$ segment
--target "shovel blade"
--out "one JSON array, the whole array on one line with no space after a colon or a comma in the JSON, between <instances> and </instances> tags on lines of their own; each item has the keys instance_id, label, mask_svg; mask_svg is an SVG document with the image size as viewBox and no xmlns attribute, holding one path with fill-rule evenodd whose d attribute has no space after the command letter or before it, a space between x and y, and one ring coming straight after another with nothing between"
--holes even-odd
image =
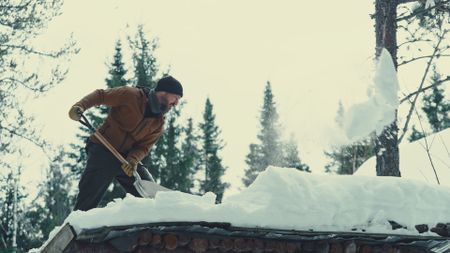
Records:
<instances>
[{"instance_id":1,"label":"shovel blade","mask_svg":"<svg viewBox=\"0 0 450 253\"><path fill-rule=\"evenodd\" d=\"M157 192L160 191L171 191L171 190L158 184L157 183L145 180L137 180L133 183L136 189L141 196L145 198L154 198Z\"/></svg>"}]
</instances>

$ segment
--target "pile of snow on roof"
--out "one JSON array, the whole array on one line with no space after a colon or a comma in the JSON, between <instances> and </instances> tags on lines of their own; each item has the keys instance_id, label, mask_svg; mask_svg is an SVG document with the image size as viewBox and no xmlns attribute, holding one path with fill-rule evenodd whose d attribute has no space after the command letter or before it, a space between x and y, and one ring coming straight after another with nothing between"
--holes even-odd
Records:
<instances>
[{"instance_id":1,"label":"pile of snow on roof","mask_svg":"<svg viewBox=\"0 0 450 253\"><path fill-rule=\"evenodd\" d=\"M418 224L427 224L432 228L439 222L450 222L450 188L443 186L433 185L401 178L312 174L288 168L269 167L257 177L254 183L238 194L228 197L220 204L215 204L215 195L209 192L201 197L176 191L170 192L159 192L155 199L136 198L130 195L122 200L116 200L104 208L97 208L86 212L74 211L66 220L77 230L109 226L141 224L145 223L185 221L228 222L234 226L247 227L260 227L276 229L286 229L324 231L362 231L382 233L411 234L418 234L414 227ZM408 228L393 230L388 221L394 221Z\"/></svg>"}]
</instances>

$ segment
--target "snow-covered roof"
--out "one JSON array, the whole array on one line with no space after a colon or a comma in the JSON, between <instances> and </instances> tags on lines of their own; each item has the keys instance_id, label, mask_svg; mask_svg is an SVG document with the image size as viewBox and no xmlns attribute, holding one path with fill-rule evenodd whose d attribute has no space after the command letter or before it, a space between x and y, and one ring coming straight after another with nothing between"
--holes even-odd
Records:
<instances>
[{"instance_id":1,"label":"snow-covered roof","mask_svg":"<svg viewBox=\"0 0 450 253\"><path fill-rule=\"evenodd\" d=\"M450 129L427 138L434 166L441 180L441 185L436 184L428 156L424 150L424 140L402 144L400 148L402 177L374 177L375 165L373 160L369 160L358 170L357 175L336 175L308 173L289 168L270 167L259 175L253 184L239 193L225 198L221 204L215 204L215 195L210 193L200 196L175 191L171 192L159 192L154 199L142 199L128 195L123 199L118 199L103 208L97 208L86 212L80 211L72 212L66 220L71 226L79 239L98 240L100 235L116 240L117 246L123 245L121 235L130 238L129 232L137 239L136 231L159 230L163 228L179 228L180 224L189 225L184 227L187 231L193 231L191 226L206 225L215 233L225 227L216 224L226 224L226 231L234 234L238 230L246 230L262 236L261 231L265 231L269 234L287 236L286 238L310 236L308 240L325 237L335 240L334 236L342 237L349 234L353 237L344 239L346 245L350 245L345 240L354 240L357 233L363 234L357 240L365 241L383 237L391 240L397 236L403 241L407 238L412 242L429 241L437 236L433 231L445 236L449 236L450 208L450 174L449 169L450 157L445 144L450 138ZM238 243L251 235L242 238L234 238ZM436 243L441 244L439 239L432 244ZM204 233L211 235L211 230ZM57 233L56 229L51 236Z\"/></svg>"},{"instance_id":2,"label":"snow-covered roof","mask_svg":"<svg viewBox=\"0 0 450 253\"><path fill-rule=\"evenodd\" d=\"M312 174L288 168L270 167L259 175L253 184L238 194L228 197L220 204L215 204L215 195L209 192L202 197L176 191L158 193L155 199L136 198L130 195L123 199L119 199L104 208L97 208L86 212L78 211L72 213L66 220L77 230L102 227L162 222L200 222L226 222L238 227L243 227L324 231L363 231L375 233L408 234L419 234L414 225L426 224L431 228L438 223L450 221L450 188L401 178L387 177L353 176ZM406 228L393 230L390 221L394 221Z\"/></svg>"}]
</instances>

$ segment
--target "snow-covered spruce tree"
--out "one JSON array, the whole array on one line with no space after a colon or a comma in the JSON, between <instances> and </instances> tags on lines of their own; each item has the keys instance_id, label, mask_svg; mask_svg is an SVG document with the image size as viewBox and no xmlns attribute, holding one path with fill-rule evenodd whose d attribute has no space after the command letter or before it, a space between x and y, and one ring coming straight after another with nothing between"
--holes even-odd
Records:
<instances>
[{"instance_id":1,"label":"snow-covered spruce tree","mask_svg":"<svg viewBox=\"0 0 450 253\"><path fill-rule=\"evenodd\" d=\"M67 155L62 147L59 147L58 153L54 159L51 162L47 170L45 180L39 185L39 192L34 202L37 208L29 213L34 212L36 213L32 216L38 219L37 222L38 227L45 238L48 238L49 234L56 226L60 226L72 210L72 198L70 198L71 181L68 167L64 166L64 160Z\"/></svg>"},{"instance_id":2,"label":"snow-covered spruce tree","mask_svg":"<svg viewBox=\"0 0 450 253\"><path fill-rule=\"evenodd\" d=\"M180 191L191 193L194 186L194 176L197 172L199 168L199 164L200 152L198 149L198 144L199 138L194 132L193 120L190 117L187 121L186 127L183 128L184 138L182 142L181 149L181 160L179 165L180 169L180 177L185 179L180 183L179 188Z\"/></svg>"},{"instance_id":3,"label":"snow-covered spruce tree","mask_svg":"<svg viewBox=\"0 0 450 253\"><path fill-rule=\"evenodd\" d=\"M266 169L268 165L279 166L283 166L283 158L282 143L280 139L278 116L270 82L267 82L264 93L264 100L260 118L260 125L261 127L260 132L257 137L258 139L258 144L250 144L250 153L247 155L246 160L248 167L245 172L245 176L243 180L244 185L248 186L252 183L260 172Z\"/></svg>"},{"instance_id":4,"label":"snow-covered spruce tree","mask_svg":"<svg viewBox=\"0 0 450 253\"><path fill-rule=\"evenodd\" d=\"M71 173L75 181L78 181L86 165L87 159L87 154L85 148L87 139L91 135L91 131L83 126L79 126L79 133L76 134L78 142L70 145L72 151L68 153L69 161L67 165L71 168ZM106 88L112 88L128 85L128 80L124 77L127 73L123 57L121 40L117 40L115 46L113 57L111 62L109 65L108 75L105 80L106 84ZM95 128L96 128L102 123L108 112L108 109L105 105L98 108L91 108L84 113L86 117ZM125 192L115 180L112 185L108 190L99 205L104 206L109 202L115 198L119 198L125 196Z\"/></svg>"},{"instance_id":5,"label":"snow-covered spruce tree","mask_svg":"<svg viewBox=\"0 0 450 253\"><path fill-rule=\"evenodd\" d=\"M216 194L217 197L216 202L221 202L225 189L228 188L228 184L223 182L222 178L225 172L226 168L222 163L222 160L219 155L220 150L223 148L222 141L219 136L221 132L215 121L215 115L213 111L213 105L208 97L207 97L203 114L203 121L198 125L201 130L200 170L204 173L204 179L200 181L200 193L212 192Z\"/></svg>"},{"instance_id":6,"label":"snow-covered spruce tree","mask_svg":"<svg viewBox=\"0 0 450 253\"><path fill-rule=\"evenodd\" d=\"M288 141L287 141L282 145L283 149L283 158L284 156L283 163L283 167L291 168L295 168L301 171L310 172L311 172L309 166L306 164L302 163L299 155L298 146L295 140L295 138L294 134L291 134L291 135Z\"/></svg>"}]
</instances>

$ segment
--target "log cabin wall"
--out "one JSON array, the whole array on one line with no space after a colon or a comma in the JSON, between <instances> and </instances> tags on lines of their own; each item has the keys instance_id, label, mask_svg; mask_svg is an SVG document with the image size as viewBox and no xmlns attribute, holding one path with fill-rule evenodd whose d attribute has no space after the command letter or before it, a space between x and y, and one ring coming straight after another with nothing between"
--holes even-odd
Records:
<instances>
[{"instance_id":1,"label":"log cabin wall","mask_svg":"<svg viewBox=\"0 0 450 253\"><path fill-rule=\"evenodd\" d=\"M229 227L216 227L196 225L188 226L159 226L109 230L92 233L81 234L79 239L72 241L64 252L69 253L75 252L88 253L115 253L120 252L143 253L245 253L249 252L262 253L310 253L314 252L325 253L377 253L381 252L400 253L438 252L430 250L437 245L450 242L446 238L411 236L398 236L375 234L353 233L325 233L302 231L277 231L250 228L235 230Z\"/></svg>"}]
</instances>

